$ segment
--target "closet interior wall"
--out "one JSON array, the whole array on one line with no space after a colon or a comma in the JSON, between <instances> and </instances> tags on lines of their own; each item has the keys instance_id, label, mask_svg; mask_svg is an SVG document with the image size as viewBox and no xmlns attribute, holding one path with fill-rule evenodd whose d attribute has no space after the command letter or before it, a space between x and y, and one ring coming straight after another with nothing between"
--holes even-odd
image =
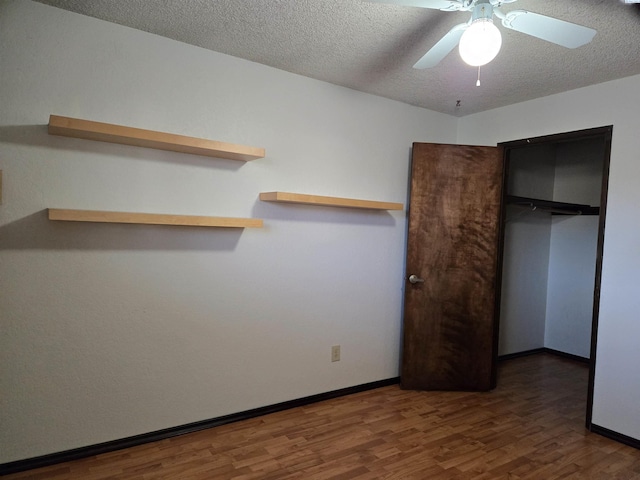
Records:
<instances>
[{"instance_id":1,"label":"closet interior wall","mask_svg":"<svg viewBox=\"0 0 640 480\"><path fill-rule=\"evenodd\" d=\"M499 355L513 354L544 347L585 358L590 357L590 345L598 231L598 215L561 215L525 206L508 205L505 220L499 343ZM556 143L545 143L510 149L507 173L507 195L512 195L561 202L599 206L602 180L605 146L602 138Z\"/></svg>"}]
</instances>

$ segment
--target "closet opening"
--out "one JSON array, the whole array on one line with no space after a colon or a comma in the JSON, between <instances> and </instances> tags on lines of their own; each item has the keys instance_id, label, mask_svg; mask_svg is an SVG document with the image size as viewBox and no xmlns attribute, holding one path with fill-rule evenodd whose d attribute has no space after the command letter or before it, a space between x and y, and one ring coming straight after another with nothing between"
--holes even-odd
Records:
<instances>
[{"instance_id":1,"label":"closet opening","mask_svg":"<svg viewBox=\"0 0 640 480\"><path fill-rule=\"evenodd\" d=\"M590 430L595 364L603 245L612 132L613 126L596 128L500 143L504 150L503 202L497 276L498 291L496 313L497 357L501 359L545 351L582 361L589 364L586 409L586 425Z\"/></svg>"}]
</instances>

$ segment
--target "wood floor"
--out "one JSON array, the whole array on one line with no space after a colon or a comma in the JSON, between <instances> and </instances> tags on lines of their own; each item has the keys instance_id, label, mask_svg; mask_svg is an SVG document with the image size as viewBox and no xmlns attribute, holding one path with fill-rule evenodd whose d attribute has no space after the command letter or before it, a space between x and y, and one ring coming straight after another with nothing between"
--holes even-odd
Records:
<instances>
[{"instance_id":1,"label":"wood floor","mask_svg":"<svg viewBox=\"0 0 640 480\"><path fill-rule=\"evenodd\" d=\"M500 366L499 387L491 393L465 393L404 391L392 386L344 397L99 456L3 477L8 479L81 479L85 480L200 479L359 479L479 479L640 479L640 451L584 430L584 420L588 367L547 353L504 361Z\"/></svg>"}]
</instances>

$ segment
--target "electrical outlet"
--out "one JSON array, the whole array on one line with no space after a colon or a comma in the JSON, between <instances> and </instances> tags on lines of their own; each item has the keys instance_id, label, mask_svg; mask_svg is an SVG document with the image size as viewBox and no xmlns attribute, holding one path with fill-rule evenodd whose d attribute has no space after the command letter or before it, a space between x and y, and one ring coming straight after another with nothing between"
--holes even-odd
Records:
<instances>
[{"instance_id":1,"label":"electrical outlet","mask_svg":"<svg viewBox=\"0 0 640 480\"><path fill-rule=\"evenodd\" d=\"M340 361L340 345L335 345L331 347L331 361L334 362Z\"/></svg>"}]
</instances>

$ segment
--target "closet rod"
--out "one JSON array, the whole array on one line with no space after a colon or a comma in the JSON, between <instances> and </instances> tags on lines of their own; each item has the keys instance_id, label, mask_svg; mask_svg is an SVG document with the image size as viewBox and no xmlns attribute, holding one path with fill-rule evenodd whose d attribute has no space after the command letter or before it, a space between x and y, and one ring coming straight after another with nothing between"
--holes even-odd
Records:
<instances>
[{"instance_id":1,"label":"closet rod","mask_svg":"<svg viewBox=\"0 0 640 480\"><path fill-rule=\"evenodd\" d=\"M505 203L530 208L533 210L539 209L553 214L574 215L599 215L599 208L584 204L578 204L539 199L509 195L505 197Z\"/></svg>"},{"instance_id":2,"label":"closet rod","mask_svg":"<svg viewBox=\"0 0 640 480\"><path fill-rule=\"evenodd\" d=\"M531 211L542 210L546 212L567 215L582 215L582 210L576 210L560 209L549 207L541 206L539 207L532 203L530 203L527 205L518 202L518 206L529 206L531 209Z\"/></svg>"}]
</instances>

